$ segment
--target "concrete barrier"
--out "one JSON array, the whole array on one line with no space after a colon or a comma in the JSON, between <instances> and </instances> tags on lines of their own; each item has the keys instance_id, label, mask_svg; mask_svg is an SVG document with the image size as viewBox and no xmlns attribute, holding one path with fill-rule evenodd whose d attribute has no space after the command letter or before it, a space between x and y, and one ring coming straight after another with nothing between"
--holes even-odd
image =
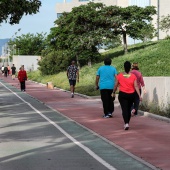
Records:
<instances>
[{"instance_id":1,"label":"concrete barrier","mask_svg":"<svg viewBox=\"0 0 170 170\"><path fill-rule=\"evenodd\" d=\"M163 110L167 108L167 107L170 108L170 77L144 77L144 80L147 93L146 94L142 94L143 98L143 102L147 102L145 103L149 105L154 105L158 106Z\"/></svg>"}]
</instances>

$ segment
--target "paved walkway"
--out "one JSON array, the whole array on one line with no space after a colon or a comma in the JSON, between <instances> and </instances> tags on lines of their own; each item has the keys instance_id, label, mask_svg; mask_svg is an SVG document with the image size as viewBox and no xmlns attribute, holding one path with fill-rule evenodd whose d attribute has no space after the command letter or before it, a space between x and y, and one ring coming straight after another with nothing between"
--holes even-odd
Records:
<instances>
[{"instance_id":1,"label":"paved walkway","mask_svg":"<svg viewBox=\"0 0 170 170\"><path fill-rule=\"evenodd\" d=\"M170 154L170 149L169 145L170 141L170 123L142 116L132 117L130 124L130 128L127 132L123 130L123 121L120 108L119 106L115 107L115 110L113 118L106 119L102 118L103 113L102 110L102 105L100 99L85 98L75 94L75 98L70 98L70 93L63 91L59 89L49 90L43 85L29 81L26 82L27 86L26 93L39 100L43 102L47 105L56 110L75 121L93 131L104 138L110 142L119 146L127 151L160 169L166 170L170 170L170 160L169 162ZM10 76L6 78L1 76L0 78L19 89L19 84L18 79L12 80Z\"/></svg>"}]
</instances>

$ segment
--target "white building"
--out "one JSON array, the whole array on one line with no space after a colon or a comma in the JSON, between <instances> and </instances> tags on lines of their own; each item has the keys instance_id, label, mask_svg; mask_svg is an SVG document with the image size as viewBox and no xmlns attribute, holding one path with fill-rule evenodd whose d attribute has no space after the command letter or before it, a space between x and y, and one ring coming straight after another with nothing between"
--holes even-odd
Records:
<instances>
[{"instance_id":1,"label":"white building","mask_svg":"<svg viewBox=\"0 0 170 170\"><path fill-rule=\"evenodd\" d=\"M73 7L75 7L79 6L83 4L87 4L90 1L98 3L103 3L108 6L112 5L116 5L122 7L126 7L132 5L136 5L141 7L150 6L155 6L157 11L157 15L155 16L154 17L153 23L158 32L158 34L155 40L157 40L162 39L166 37L166 33L158 29L159 27L158 21L161 16L167 16L170 12L169 0L73 0L70 2L66 1L68 0L62 0L64 1L56 4L56 9L57 17L58 17L64 12L69 12L71 11ZM128 39L129 43L132 44L130 41L135 41L130 39Z\"/></svg>"},{"instance_id":2,"label":"white building","mask_svg":"<svg viewBox=\"0 0 170 170\"><path fill-rule=\"evenodd\" d=\"M19 71L19 68L23 65L24 65L24 69L27 71L33 71L37 70L39 66L38 63L38 62L41 58L40 56L22 55L14 55L13 58L13 62L12 60L11 65L14 64L16 68L17 71Z\"/></svg>"}]
</instances>

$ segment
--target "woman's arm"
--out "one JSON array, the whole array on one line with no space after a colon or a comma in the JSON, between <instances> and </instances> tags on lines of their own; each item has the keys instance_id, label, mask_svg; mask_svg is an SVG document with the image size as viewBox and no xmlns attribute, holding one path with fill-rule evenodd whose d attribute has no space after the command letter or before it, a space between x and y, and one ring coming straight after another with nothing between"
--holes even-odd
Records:
<instances>
[{"instance_id":1,"label":"woman's arm","mask_svg":"<svg viewBox=\"0 0 170 170\"><path fill-rule=\"evenodd\" d=\"M27 72L25 70L25 78L27 81Z\"/></svg>"},{"instance_id":2,"label":"woman's arm","mask_svg":"<svg viewBox=\"0 0 170 170\"><path fill-rule=\"evenodd\" d=\"M137 80L134 81L134 86L137 93L139 97L139 98L141 102L142 100L139 89L137 84Z\"/></svg>"},{"instance_id":3,"label":"woman's arm","mask_svg":"<svg viewBox=\"0 0 170 170\"><path fill-rule=\"evenodd\" d=\"M115 77L115 85L113 89L113 93L115 93L117 89L119 83L118 82L117 77Z\"/></svg>"},{"instance_id":4,"label":"woman's arm","mask_svg":"<svg viewBox=\"0 0 170 170\"><path fill-rule=\"evenodd\" d=\"M95 83L96 87L96 90L100 89L99 88L99 80L100 78L97 74Z\"/></svg>"},{"instance_id":5,"label":"woman's arm","mask_svg":"<svg viewBox=\"0 0 170 170\"><path fill-rule=\"evenodd\" d=\"M146 92L144 80L142 74L142 72L139 79L139 82L141 86L144 93L145 95L146 93Z\"/></svg>"}]
</instances>

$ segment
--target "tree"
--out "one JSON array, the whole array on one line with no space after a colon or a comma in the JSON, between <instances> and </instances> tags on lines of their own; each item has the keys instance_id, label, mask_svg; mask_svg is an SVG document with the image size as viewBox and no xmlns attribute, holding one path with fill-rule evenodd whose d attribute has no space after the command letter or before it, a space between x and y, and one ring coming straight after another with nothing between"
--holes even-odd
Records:
<instances>
[{"instance_id":1,"label":"tree","mask_svg":"<svg viewBox=\"0 0 170 170\"><path fill-rule=\"evenodd\" d=\"M170 15L169 14L166 16L162 16L162 17L159 24L160 25L159 28L160 29L165 32L166 32L166 35L168 35L168 31L170 30Z\"/></svg>"},{"instance_id":2,"label":"tree","mask_svg":"<svg viewBox=\"0 0 170 170\"><path fill-rule=\"evenodd\" d=\"M40 5L41 7L41 1L39 0L3 0L3 1L1 0L0 5L0 23L5 22L3 21L8 22L12 25L13 24L18 24L23 15L29 15L37 13L39 10Z\"/></svg>"},{"instance_id":3,"label":"tree","mask_svg":"<svg viewBox=\"0 0 170 170\"><path fill-rule=\"evenodd\" d=\"M66 65L68 66L69 63L65 63L66 60L62 60L64 59L62 58L67 56L63 56L62 52L60 51L52 50L48 52L45 56L46 57L42 57L42 58L39 62L39 67L40 65L39 69L43 75L51 75L55 73L57 73L61 71L66 70L65 64Z\"/></svg>"},{"instance_id":4,"label":"tree","mask_svg":"<svg viewBox=\"0 0 170 170\"><path fill-rule=\"evenodd\" d=\"M41 55L42 50L44 50L46 46L45 42L46 38L46 33L42 33L40 34L38 33L34 35L35 34L31 34L29 33L27 34L22 34L21 36L17 36L14 40L11 39L8 44L11 49L12 50L10 50L12 54L25 55ZM13 48L14 50L15 48L15 54L14 52Z\"/></svg>"},{"instance_id":5,"label":"tree","mask_svg":"<svg viewBox=\"0 0 170 170\"><path fill-rule=\"evenodd\" d=\"M65 49L69 50L72 55L78 60L76 61L80 61L81 65L87 64L89 60L90 61L94 62L100 55L98 51L98 47L103 44L107 44L106 42L110 41L111 42L114 38L117 43L117 36L114 35L111 30L107 25L107 21L104 15L103 14L105 6L103 3L93 3L91 2L86 5L82 5L78 7L74 7L70 13L63 13L63 15L57 20L56 21L57 27L52 29L51 31L51 35L56 38L55 39L55 43L54 43L57 49Z\"/></svg>"},{"instance_id":6,"label":"tree","mask_svg":"<svg viewBox=\"0 0 170 170\"><path fill-rule=\"evenodd\" d=\"M127 52L127 41L126 39L127 35L135 39L142 39L140 40L152 39L154 35L154 30L155 32L154 26L150 23L153 19L152 17L156 12L155 7L149 6L144 8L136 6L130 6L123 8L116 6L106 6L101 3L93 3L91 2L86 5L82 5L78 7L73 8L73 10L69 13L64 13L62 17L55 22L62 31L62 35L60 33L55 37L60 36L59 40L63 36L65 41L62 42L67 41L67 45L71 46L71 44L78 46L79 52L81 48L83 51L86 47L88 49L96 47L104 43L105 39L111 42L117 39L118 36L122 35L123 39L124 47L124 51Z\"/></svg>"},{"instance_id":7,"label":"tree","mask_svg":"<svg viewBox=\"0 0 170 170\"><path fill-rule=\"evenodd\" d=\"M153 39L154 34L154 30L155 32L154 26L150 23L153 19L152 16L157 13L154 6L148 6L144 8L136 6L129 6L125 8L120 8L122 7L117 8L114 6L109 6L105 8L105 13L107 18L107 22L111 24L110 25L109 27L113 30L114 35L122 35L124 47L125 54L127 51L127 41L126 39L128 34L131 38L144 40L147 38L145 37ZM146 33L147 31L147 35Z\"/></svg>"},{"instance_id":8,"label":"tree","mask_svg":"<svg viewBox=\"0 0 170 170\"><path fill-rule=\"evenodd\" d=\"M127 51L127 47L126 36L128 35L133 38L137 39L141 39L145 37L147 30L152 30L148 33L153 34L152 25L148 22L153 19L151 17L155 12L154 7L149 7L143 8L134 6L123 8L116 6L111 6L107 7L102 3L95 3L91 2L89 3L78 7L74 7L71 12L68 13L64 12L60 18L54 22L58 26L51 29L50 33L47 38L48 44L46 51L45 49L46 56L49 61L53 59L47 55L50 54L50 49L58 51L58 53L52 55L56 58L62 58L63 62L61 63L70 63L70 60L74 59L82 66L90 62L96 62L100 56L99 50L98 46L107 45L108 49L110 45L115 46L120 44L120 35L123 35L123 39L125 46L124 50ZM55 62L50 62L52 68L52 64ZM62 69L59 64L58 66L61 70Z\"/></svg>"}]
</instances>

